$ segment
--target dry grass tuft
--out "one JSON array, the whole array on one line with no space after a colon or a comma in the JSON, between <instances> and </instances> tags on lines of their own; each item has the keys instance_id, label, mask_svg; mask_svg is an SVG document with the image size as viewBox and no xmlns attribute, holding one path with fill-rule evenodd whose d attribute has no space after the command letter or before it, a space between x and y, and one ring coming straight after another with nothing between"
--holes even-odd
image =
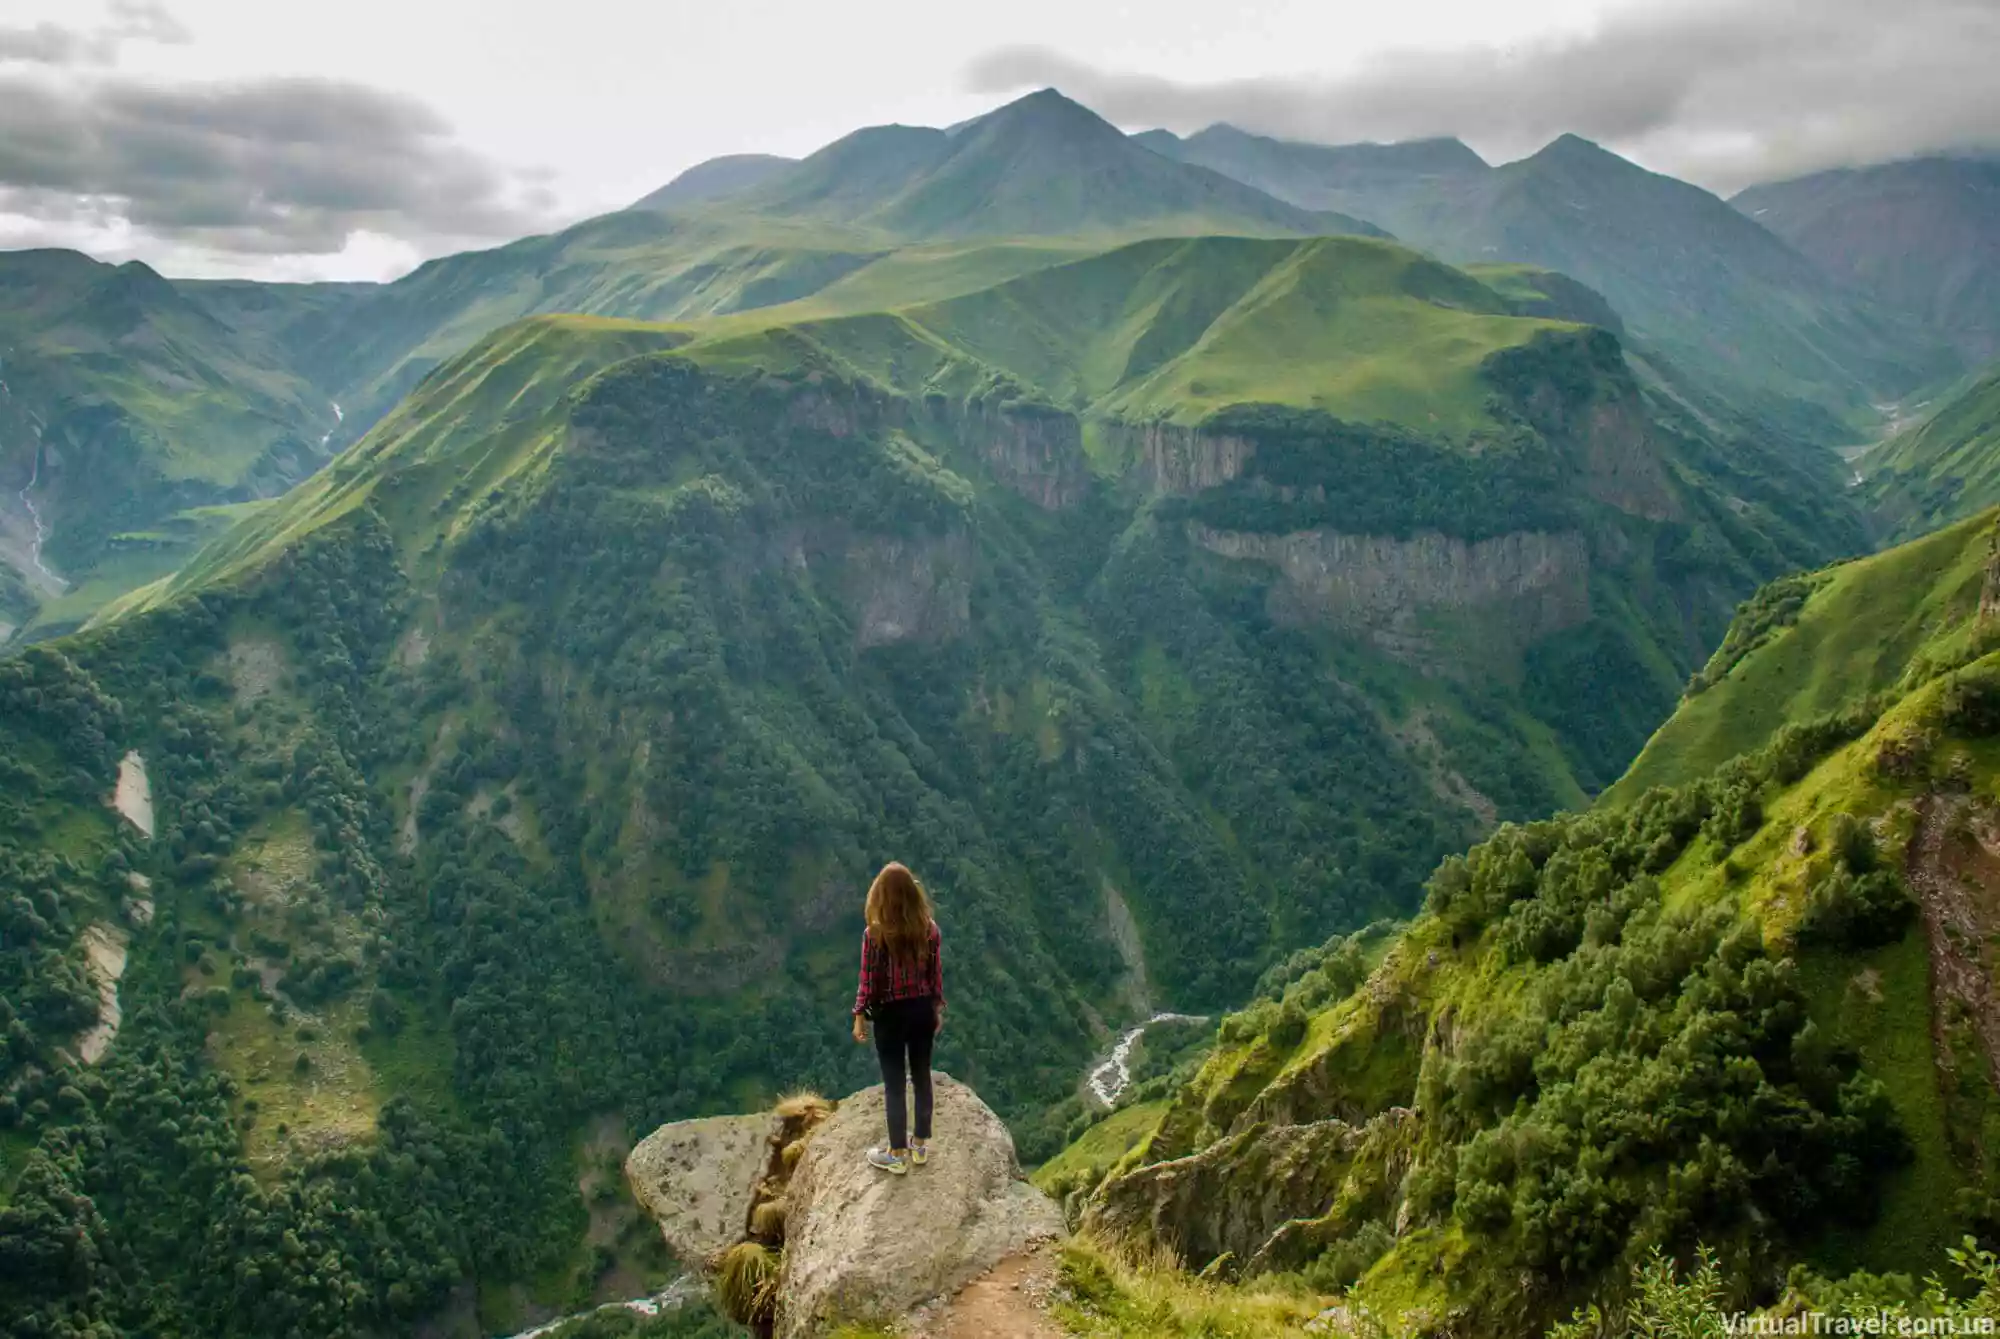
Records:
<instances>
[{"instance_id":1,"label":"dry grass tuft","mask_svg":"<svg viewBox=\"0 0 2000 1339\"><path fill-rule=\"evenodd\" d=\"M760 1243L747 1241L732 1247L722 1255L715 1283L716 1296L728 1316L740 1325L765 1326L775 1317L777 1286L780 1270L780 1257Z\"/></svg>"},{"instance_id":2,"label":"dry grass tuft","mask_svg":"<svg viewBox=\"0 0 2000 1339\"><path fill-rule=\"evenodd\" d=\"M750 1230L753 1237L773 1241L782 1239L785 1228L787 1201L783 1198L773 1198L756 1205L750 1216Z\"/></svg>"}]
</instances>

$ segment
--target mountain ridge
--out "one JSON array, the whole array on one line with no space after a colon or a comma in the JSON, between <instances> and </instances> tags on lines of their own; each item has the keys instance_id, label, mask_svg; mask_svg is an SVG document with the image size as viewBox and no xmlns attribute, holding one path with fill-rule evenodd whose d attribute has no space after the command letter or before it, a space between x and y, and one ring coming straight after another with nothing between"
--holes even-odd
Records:
<instances>
[{"instance_id":1,"label":"mountain ridge","mask_svg":"<svg viewBox=\"0 0 2000 1339\"><path fill-rule=\"evenodd\" d=\"M2000 163L1989 156L1931 155L1869 167L1842 169L1749 188L1733 197L1730 203L1780 235L1824 267L1891 306L1925 320L1950 336L1970 364L1986 364L2000 356L2000 249Z\"/></svg>"}]
</instances>

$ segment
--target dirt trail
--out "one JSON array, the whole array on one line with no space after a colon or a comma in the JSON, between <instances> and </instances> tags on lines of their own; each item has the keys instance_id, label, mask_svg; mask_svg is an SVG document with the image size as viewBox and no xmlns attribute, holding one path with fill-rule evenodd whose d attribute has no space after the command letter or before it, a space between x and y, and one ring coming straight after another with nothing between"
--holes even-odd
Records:
<instances>
[{"instance_id":1,"label":"dirt trail","mask_svg":"<svg viewBox=\"0 0 2000 1339\"><path fill-rule=\"evenodd\" d=\"M969 1284L939 1310L922 1312L912 1317L906 1332L913 1339L1066 1339L1067 1332L1046 1314L1049 1295L1056 1283L1056 1246L1044 1243L1004 1259L984 1275Z\"/></svg>"},{"instance_id":2,"label":"dirt trail","mask_svg":"<svg viewBox=\"0 0 2000 1339\"><path fill-rule=\"evenodd\" d=\"M1983 949L2000 924L1991 899L1979 896L2000 874L2000 828L1992 814L1972 809L1966 796L1933 794L1921 802L1918 828L1908 851L1906 878L1920 905L1927 942L1932 988L1932 1030L1939 1062L1949 1068L1953 1057L1944 1032L1952 1013L1945 1002L1957 1002L1969 1015L1987 1058L1990 1074L2000 1077L2000 1006Z\"/></svg>"}]
</instances>

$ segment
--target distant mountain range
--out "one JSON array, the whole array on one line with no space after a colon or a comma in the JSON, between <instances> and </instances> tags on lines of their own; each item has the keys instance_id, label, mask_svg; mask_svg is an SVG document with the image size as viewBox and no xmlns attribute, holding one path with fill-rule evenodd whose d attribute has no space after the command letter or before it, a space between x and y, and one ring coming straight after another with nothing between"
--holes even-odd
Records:
<instances>
[{"instance_id":1,"label":"distant mountain range","mask_svg":"<svg viewBox=\"0 0 2000 1339\"><path fill-rule=\"evenodd\" d=\"M115 390L147 356L102 311L20 258L8 262L23 313L61 307L105 352L63 364L96 382L35 383L33 415L83 433L80 405L114 402L132 440L169 443L182 464L112 472L131 498L110 532L101 507L87 521L68 512L86 493L59 452L40 481L53 561L71 595L51 605L49 579L0 584L1 621L54 630L186 552L189 508L268 496L368 429L433 367L512 319L555 311L677 321L783 307L829 315L878 309L886 301L937 301L1146 236L1390 234L1457 264L1530 266L1547 314L1586 319L1624 334L1640 375L1724 439L1784 443L1797 470L1823 469L1821 447L1868 440L1887 404L1963 370L1947 343L1977 350L1978 282L1940 285L1936 312L1900 291L1869 292L1705 191L1646 171L1570 136L1519 162L1493 167L1457 140L1338 147L1285 142L1220 125L1184 139L1158 130L1130 136L1051 89L947 129L890 126L859 130L801 160L740 154L697 165L628 210L504 246L434 260L391 284L295 285L156 281L155 302L175 296L207 319L205 336L177 340L182 362L244 402L199 432L184 431L161 401ZM0 551L19 577L30 523L18 494L36 462L21 433L1 442ZM1978 217L1969 205L1937 232L1935 274L1978 273ZM105 567L107 534L150 534L153 558ZM1848 192L1898 176L1843 177Z\"/></svg>"},{"instance_id":2,"label":"distant mountain range","mask_svg":"<svg viewBox=\"0 0 2000 1339\"><path fill-rule=\"evenodd\" d=\"M1831 272L1847 279L1885 304L1924 321L1951 340L1974 366L2000 359L2000 159L1990 156L1932 156L1861 169L1843 169L1749 189L1732 198L1736 207Z\"/></svg>"}]
</instances>

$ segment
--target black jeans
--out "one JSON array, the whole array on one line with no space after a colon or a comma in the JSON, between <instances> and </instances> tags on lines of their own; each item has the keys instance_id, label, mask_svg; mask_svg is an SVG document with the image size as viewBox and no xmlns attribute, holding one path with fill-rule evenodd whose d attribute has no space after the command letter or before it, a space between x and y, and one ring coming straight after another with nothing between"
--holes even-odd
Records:
<instances>
[{"instance_id":1,"label":"black jeans","mask_svg":"<svg viewBox=\"0 0 2000 1339\"><path fill-rule=\"evenodd\" d=\"M884 1002L871 1009L875 1043L884 1081L889 1148L902 1149L909 1147L905 1093L906 1079L914 1089L915 1138L928 1140L931 1133L933 1102L931 1063L937 1015L935 997L926 997Z\"/></svg>"}]
</instances>

